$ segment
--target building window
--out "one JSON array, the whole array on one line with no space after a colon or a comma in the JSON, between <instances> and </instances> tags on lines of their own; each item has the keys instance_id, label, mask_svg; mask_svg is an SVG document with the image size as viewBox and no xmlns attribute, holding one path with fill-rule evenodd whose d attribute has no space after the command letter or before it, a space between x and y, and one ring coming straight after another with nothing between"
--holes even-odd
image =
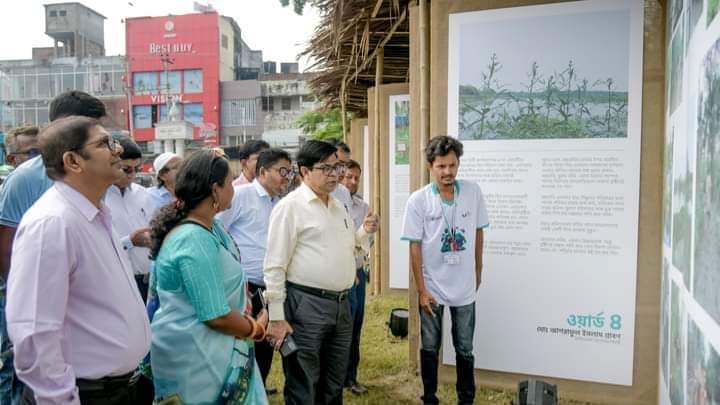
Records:
<instances>
[{"instance_id":1,"label":"building window","mask_svg":"<svg viewBox=\"0 0 720 405\"><path fill-rule=\"evenodd\" d=\"M57 11L53 10L49 12L49 16L52 17L56 17L57 15Z\"/></svg>"},{"instance_id":2,"label":"building window","mask_svg":"<svg viewBox=\"0 0 720 405\"><path fill-rule=\"evenodd\" d=\"M287 97L284 98L283 97L281 102L282 110L285 110L283 111L291 110L292 102L291 98Z\"/></svg>"},{"instance_id":3,"label":"building window","mask_svg":"<svg viewBox=\"0 0 720 405\"><path fill-rule=\"evenodd\" d=\"M203 105L200 103L189 103L184 105L184 119L189 122L196 124L199 124L203 122Z\"/></svg>"},{"instance_id":4,"label":"building window","mask_svg":"<svg viewBox=\"0 0 720 405\"><path fill-rule=\"evenodd\" d=\"M228 49L228 37L226 35L222 35L221 40L222 46L224 49Z\"/></svg>"},{"instance_id":5,"label":"building window","mask_svg":"<svg viewBox=\"0 0 720 405\"><path fill-rule=\"evenodd\" d=\"M148 128L152 128L152 106L148 105L139 105L137 106L133 106L133 122L134 128L139 129Z\"/></svg>"},{"instance_id":6,"label":"building window","mask_svg":"<svg viewBox=\"0 0 720 405\"><path fill-rule=\"evenodd\" d=\"M66 11L64 10L60 10L59 12L59 16L66 16Z\"/></svg>"},{"instance_id":7,"label":"building window","mask_svg":"<svg viewBox=\"0 0 720 405\"><path fill-rule=\"evenodd\" d=\"M161 93L169 92L171 94L177 94L181 93L181 84L182 80L180 71L170 71L166 72L160 72L160 87L159 89Z\"/></svg>"},{"instance_id":8,"label":"building window","mask_svg":"<svg viewBox=\"0 0 720 405\"><path fill-rule=\"evenodd\" d=\"M262 100L262 107L263 111L273 112L274 108L274 99L271 97L263 97Z\"/></svg>"},{"instance_id":9,"label":"building window","mask_svg":"<svg viewBox=\"0 0 720 405\"><path fill-rule=\"evenodd\" d=\"M245 99L223 100L221 108L221 125L224 127L237 127L256 126L256 99Z\"/></svg>"},{"instance_id":10,"label":"building window","mask_svg":"<svg viewBox=\"0 0 720 405\"><path fill-rule=\"evenodd\" d=\"M158 81L158 72L139 72L133 74L133 83L134 93L137 95L142 95L153 94L157 93Z\"/></svg>"},{"instance_id":11,"label":"building window","mask_svg":"<svg viewBox=\"0 0 720 405\"><path fill-rule=\"evenodd\" d=\"M184 93L198 93L203 91L203 74L201 70L184 70Z\"/></svg>"}]
</instances>

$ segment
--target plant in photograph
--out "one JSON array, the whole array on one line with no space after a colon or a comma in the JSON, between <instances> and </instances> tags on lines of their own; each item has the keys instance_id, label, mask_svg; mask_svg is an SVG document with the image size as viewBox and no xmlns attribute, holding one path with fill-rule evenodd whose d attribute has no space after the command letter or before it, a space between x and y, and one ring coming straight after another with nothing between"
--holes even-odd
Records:
<instances>
[{"instance_id":1,"label":"plant in photograph","mask_svg":"<svg viewBox=\"0 0 720 405\"><path fill-rule=\"evenodd\" d=\"M482 79L480 88L468 83L459 86L459 120L460 138L464 140L588 138L615 138L627 136L627 114L628 92L617 89L613 77L594 79L583 77L576 67L573 60L569 60L564 69L543 75L541 67L535 60L531 63L526 74L526 81L519 84L519 90L509 90L507 85L495 78L503 66L497 55L493 54L481 75Z\"/></svg>"}]
</instances>

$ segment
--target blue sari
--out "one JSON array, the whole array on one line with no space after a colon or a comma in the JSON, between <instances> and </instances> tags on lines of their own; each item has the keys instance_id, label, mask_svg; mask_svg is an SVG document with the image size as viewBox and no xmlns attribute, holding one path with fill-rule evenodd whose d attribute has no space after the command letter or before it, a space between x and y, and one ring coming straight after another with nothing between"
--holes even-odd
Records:
<instances>
[{"instance_id":1,"label":"blue sari","mask_svg":"<svg viewBox=\"0 0 720 405\"><path fill-rule=\"evenodd\" d=\"M254 356L254 345L251 339L239 339L211 329L204 322L226 314L231 310L245 311L246 303L246 276L240 265L239 251L216 220L211 231L196 223L186 223L179 226L166 237L155 263L155 284L160 305L152 320L151 366L155 390L155 398L158 403L187 404L268 404L263 384Z\"/></svg>"}]
</instances>

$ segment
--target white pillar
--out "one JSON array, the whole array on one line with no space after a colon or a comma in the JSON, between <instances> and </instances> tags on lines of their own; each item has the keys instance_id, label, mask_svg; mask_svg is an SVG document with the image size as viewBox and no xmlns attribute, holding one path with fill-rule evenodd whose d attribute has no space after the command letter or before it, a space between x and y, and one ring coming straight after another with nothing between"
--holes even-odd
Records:
<instances>
[{"instance_id":1,"label":"white pillar","mask_svg":"<svg viewBox=\"0 0 720 405\"><path fill-rule=\"evenodd\" d=\"M171 140L164 140L163 143L164 152L173 152L173 141Z\"/></svg>"},{"instance_id":2,"label":"white pillar","mask_svg":"<svg viewBox=\"0 0 720 405\"><path fill-rule=\"evenodd\" d=\"M176 139L175 142L175 153L181 157L182 159L184 156L185 150L185 146L184 139Z\"/></svg>"}]
</instances>

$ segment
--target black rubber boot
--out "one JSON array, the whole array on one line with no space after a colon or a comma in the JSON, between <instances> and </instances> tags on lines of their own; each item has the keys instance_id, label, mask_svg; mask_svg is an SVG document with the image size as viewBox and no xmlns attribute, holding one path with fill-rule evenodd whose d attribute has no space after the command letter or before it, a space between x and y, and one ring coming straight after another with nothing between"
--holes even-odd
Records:
<instances>
[{"instance_id":1,"label":"black rubber boot","mask_svg":"<svg viewBox=\"0 0 720 405\"><path fill-rule=\"evenodd\" d=\"M474 356L468 356L468 357L457 355L456 358L456 387L458 398L458 404L464 405L474 403L475 393L474 366Z\"/></svg>"},{"instance_id":2,"label":"black rubber boot","mask_svg":"<svg viewBox=\"0 0 720 405\"><path fill-rule=\"evenodd\" d=\"M438 354L433 352L421 350L421 373L423 384L424 394L422 398L424 404L430 405L431 404L439 404L439 401L436 395L438 380Z\"/></svg>"}]
</instances>

